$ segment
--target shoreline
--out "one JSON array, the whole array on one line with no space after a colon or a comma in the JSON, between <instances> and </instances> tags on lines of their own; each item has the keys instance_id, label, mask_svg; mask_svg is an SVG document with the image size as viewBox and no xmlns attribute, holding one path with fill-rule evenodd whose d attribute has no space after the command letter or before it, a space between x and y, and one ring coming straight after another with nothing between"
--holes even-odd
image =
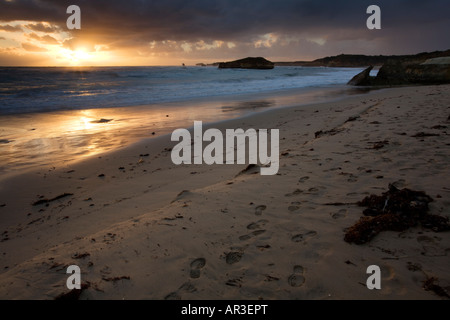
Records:
<instances>
[{"instance_id":1,"label":"shoreline","mask_svg":"<svg viewBox=\"0 0 450 320\"><path fill-rule=\"evenodd\" d=\"M201 120L206 123L211 123L237 119L268 110L338 100L349 96L368 93L372 89L339 86L335 87L319 87L283 90L258 94L242 94L231 97L202 98L181 102L114 108L105 108L78 110L67 110L26 114L0 116L0 125L3 129L2 137L10 143L0 145L0 160L3 164L0 168L1 180L8 176L12 176L24 170L28 171L43 168L50 168L76 162L129 146L152 137L168 134L175 129L189 127L189 120ZM105 123L94 123L102 119Z\"/></svg>"},{"instance_id":2,"label":"shoreline","mask_svg":"<svg viewBox=\"0 0 450 320\"><path fill-rule=\"evenodd\" d=\"M343 231L362 217L362 209L353 205L332 206L325 203L353 203L370 194L379 194L387 189L388 184L397 182L399 186L424 191L432 196L431 212L448 217L450 188L442 177L448 176L449 138L446 128L431 129L436 126L447 127L449 110L445 103L450 97L450 85L438 86L393 88L360 96L347 97L336 101L267 110L236 119L204 124L204 128L280 128L280 169L278 175L264 177L251 171L241 173L247 165L191 165L175 166L171 163L169 150L174 144L167 135L139 142L122 149L48 171L42 169L1 181L0 190L0 242L0 296L4 299L51 299L65 292L65 266L76 264L82 268L82 282L89 281L90 287L81 294L84 299L419 299L440 299L421 287L427 276L435 276L444 288L450 281L448 274L450 239L449 233L435 233L418 227L402 232L383 232L367 245L349 245L343 241ZM359 283L365 283L367 265L380 264L383 290L372 292ZM72 195L42 205L31 205L40 199L52 199L63 193ZM423 139L411 137L420 132L437 134ZM377 141L388 141L380 150L372 147ZM320 131L328 133L320 137L314 135ZM416 265L415 272L408 265Z\"/></svg>"}]
</instances>

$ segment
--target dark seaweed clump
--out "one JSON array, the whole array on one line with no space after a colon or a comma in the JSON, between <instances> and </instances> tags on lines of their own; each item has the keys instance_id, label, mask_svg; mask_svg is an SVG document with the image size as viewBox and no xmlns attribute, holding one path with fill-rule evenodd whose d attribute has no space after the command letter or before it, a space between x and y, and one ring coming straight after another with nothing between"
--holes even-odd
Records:
<instances>
[{"instance_id":1,"label":"dark seaweed clump","mask_svg":"<svg viewBox=\"0 0 450 320\"><path fill-rule=\"evenodd\" d=\"M389 190L380 196L372 195L365 197L362 201L358 202L358 206L367 207L363 212L365 216L347 230L344 239L348 243L363 244L368 242L378 234L383 231L402 231L420 224L425 228L438 232L450 230L450 226L448 218L436 215L429 214L429 203L434 200L424 192L405 189L399 190L390 183Z\"/></svg>"}]
</instances>

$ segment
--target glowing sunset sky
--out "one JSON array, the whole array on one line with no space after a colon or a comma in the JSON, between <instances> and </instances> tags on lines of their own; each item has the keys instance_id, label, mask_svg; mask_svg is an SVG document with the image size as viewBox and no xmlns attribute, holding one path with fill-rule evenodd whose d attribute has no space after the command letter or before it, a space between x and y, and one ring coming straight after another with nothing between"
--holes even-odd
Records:
<instances>
[{"instance_id":1,"label":"glowing sunset sky","mask_svg":"<svg viewBox=\"0 0 450 320\"><path fill-rule=\"evenodd\" d=\"M132 0L123 1L115 0L66 1L54 0L0 0L0 66L7 66L136 65L174 65L231 60L248 56L263 56L274 61L310 60L326 56L348 53L376 55L381 54L411 54L420 52L450 49L450 0L419 1L415 0L379 1L351 0L347 1L315 0L176 0L154 1ZM367 30L366 25L366 8L372 4L380 5L382 12L382 30ZM81 8L82 30L68 30L66 26L66 8L74 3Z\"/></svg>"}]
</instances>

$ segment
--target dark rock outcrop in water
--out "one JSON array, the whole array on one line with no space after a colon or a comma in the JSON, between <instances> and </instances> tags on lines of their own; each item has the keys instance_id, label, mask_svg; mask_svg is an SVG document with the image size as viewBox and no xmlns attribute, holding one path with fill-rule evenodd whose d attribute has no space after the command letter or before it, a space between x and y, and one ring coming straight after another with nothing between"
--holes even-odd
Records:
<instances>
[{"instance_id":1,"label":"dark rock outcrop in water","mask_svg":"<svg viewBox=\"0 0 450 320\"><path fill-rule=\"evenodd\" d=\"M392 60L383 65L379 71L376 77L371 77L367 72L368 68L354 77L348 84L358 86L384 86L407 85L422 85L445 84L450 83L450 59L445 57L436 59L418 60L418 58L401 60Z\"/></svg>"},{"instance_id":2,"label":"dark rock outcrop in water","mask_svg":"<svg viewBox=\"0 0 450 320\"><path fill-rule=\"evenodd\" d=\"M397 63L388 63L381 68L376 78L373 79L372 84L375 85L394 85L417 84L421 84L425 85L432 84L439 84L450 83L450 64L419 64Z\"/></svg>"},{"instance_id":3,"label":"dark rock outcrop in water","mask_svg":"<svg viewBox=\"0 0 450 320\"><path fill-rule=\"evenodd\" d=\"M373 66L370 66L363 71L352 78L348 83L348 85L359 86L370 85L371 80L370 73L373 68Z\"/></svg>"},{"instance_id":4,"label":"dark rock outcrop in water","mask_svg":"<svg viewBox=\"0 0 450 320\"><path fill-rule=\"evenodd\" d=\"M273 69L274 67L274 63L265 59L266 58L258 57L249 57L247 58L246 58L230 62L224 62L219 64L218 67L219 69L230 68L253 69Z\"/></svg>"}]
</instances>

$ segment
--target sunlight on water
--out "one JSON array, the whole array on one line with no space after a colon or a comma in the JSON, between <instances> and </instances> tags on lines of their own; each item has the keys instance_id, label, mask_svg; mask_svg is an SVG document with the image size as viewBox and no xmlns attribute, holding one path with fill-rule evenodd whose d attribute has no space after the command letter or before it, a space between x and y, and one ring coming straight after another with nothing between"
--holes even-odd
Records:
<instances>
[{"instance_id":1,"label":"sunlight on water","mask_svg":"<svg viewBox=\"0 0 450 320\"><path fill-rule=\"evenodd\" d=\"M110 108L7 115L0 117L0 175L35 167L56 167L62 164L94 156L129 145L145 138L150 138L167 134L178 128L192 127L194 121L215 122L234 118L256 112L284 106L305 104L313 102L319 102L352 94L363 93L355 89L343 87L339 89L325 89L288 91L276 94L261 94L219 99L214 100L210 98L187 102L177 102L137 107Z\"/></svg>"}]
</instances>

